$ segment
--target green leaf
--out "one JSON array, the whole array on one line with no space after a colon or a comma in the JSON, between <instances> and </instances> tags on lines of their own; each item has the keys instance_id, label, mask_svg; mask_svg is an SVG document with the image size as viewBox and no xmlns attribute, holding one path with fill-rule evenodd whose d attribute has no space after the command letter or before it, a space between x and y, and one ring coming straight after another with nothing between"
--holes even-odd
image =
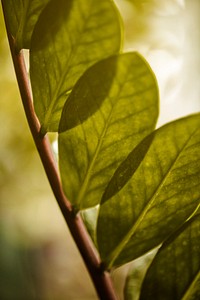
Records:
<instances>
[{"instance_id":1,"label":"green leaf","mask_svg":"<svg viewBox=\"0 0 200 300\"><path fill-rule=\"evenodd\" d=\"M117 169L114 174L107 186L101 200L101 205L105 202L112 197L122 189L132 176L139 166L143 159L150 146L155 134L155 131L154 131L140 142L133 150Z\"/></svg>"},{"instance_id":2,"label":"green leaf","mask_svg":"<svg viewBox=\"0 0 200 300\"><path fill-rule=\"evenodd\" d=\"M18 51L23 48L30 49L30 43L34 27L42 11L50 0L7 0L3 2L5 11L8 20L10 31L15 40L16 47Z\"/></svg>"},{"instance_id":3,"label":"green leaf","mask_svg":"<svg viewBox=\"0 0 200 300\"><path fill-rule=\"evenodd\" d=\"M121 27L119 15L112 1L108 0L97 1L95 0L60 0L58 5L58 0L52 0L43 12L35 28L32 39L30 55L30 71L34 100L35 109L41 123L43 134L49 131L58 131L58 127L63 106L75 83L87 68L99 60L119 52L121 44Z\"/></svg>"},{"instance_id":4,"label":"green leaf","mask_svg":"<svg viewBox=\"0 0 200 300\"><path fill-rule=\"evenodd\" d=\"M131 178L119 192L108 200L105 201L101 204L97 227L97 241L101 257L105 264L105 268L109 268L123 264L136 258L142 255L151 249L157 246L183 222L188 218L199 204L200 192L200 113L168 124L155 131L150 147L145 157ZM116 172L112 181L116 181L116 185L121 182L118 177L122 172ZM123 169L123 163L119 168Z\"/></svg>"},{"instance_id":5,"label":"green leaf","mask_svg":"<svg viewBox=\"0 0 200 300\"><path fill-rule=\"evenodd\" d=\"M124 290L123 289L124 295L124 299L127 300L138 300L141 292L141 287L148 268L153 260L156 254L158 249L154 249L154 250L149 252L143 256L137 259L132 262L127 275L125 279Z\"/></svg>"},{"instance_id":6,"label":"green leaf","mask_svg":"<svg viewBox=\"0 0 200 300\"><path fill-rule=\"evenodd\" d=\"M200 299L200 215L196 215L186 223L162 245L147 272L142 288L140 299L157 300L155 299L170 300L191 300Z\"/></svg>"},{"instance_id":7,"label":"green leaf","mask_svg":"<svg viewBox=\"0 0 200 300\"><path fill-rule=\"evenodd\" d=\"M81 216L88 232L95 245L97 245L96 238L96 227L99 207L97 206L84 210L81 211Z\"/></svg>"},{"instance_id":8,"label":"green leaf","mask_svg":"<svg viewBox=\"0 0 200 300\"><path fill-rule=\"evenodd\" d=\"M136 53L128 53L114 56L99 62L90 68L80 79L74 88L63 110L60 124L59 145L59 156L61 176L64 190L68 198L72 203L76 210L82 209L93 206L99 203L106 186L119 164L125 159L128 154L140 141L145 136L152 131L155 126L158 113L158 93L157 86L154 75L145 61Z\"/></svg>"}]
</instances>

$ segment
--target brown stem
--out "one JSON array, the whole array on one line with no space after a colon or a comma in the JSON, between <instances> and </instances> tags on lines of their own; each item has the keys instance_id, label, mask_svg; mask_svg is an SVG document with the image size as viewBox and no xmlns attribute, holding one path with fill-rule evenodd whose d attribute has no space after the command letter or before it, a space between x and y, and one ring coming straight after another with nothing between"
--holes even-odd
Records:
<instances>
[{"instance_id":1,"label":"brown stem","mask_svg":"<svg viewBox=\"0 0 200 300\"><path fill-rule=\"evenodd\" d=\"M101 262L97 252L86 230L80 215L74 216L70 202L66 198L62 189L58 169L52 154L51 146L49 142L48 136L42 137L40 133L40 124L36 116L33 105L31 89L22 51L17 54L15 47L15 41L10 33L9 27L4 8L4 0L2 0L2 4L9 43L18 84L27 120L36 146L53 192L75 242L81 254L96 289L99 298L105 300L115 300L117 299L109 273L101 270Z\"/></svg>"}]
</instances>

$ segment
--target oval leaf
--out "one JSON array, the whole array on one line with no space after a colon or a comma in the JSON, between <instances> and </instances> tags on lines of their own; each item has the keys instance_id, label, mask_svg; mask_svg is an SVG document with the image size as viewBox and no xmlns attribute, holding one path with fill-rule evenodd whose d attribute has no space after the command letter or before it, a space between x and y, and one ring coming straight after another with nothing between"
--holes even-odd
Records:
<instances>
[{"instance_id":1,"label":"oval leaf","mask_svg":"<svg viewBox=\"0 0 200 300\"><path fill-rule=\"evenodd\" d=\"M125 159L128 154L140 141L145 136L152 131L155 126L158 114L158 92L155 77L146 62L136 53L128 53L111 57L100 62L90 68L80 79L74 88L63 110L60 126L59 145L60 169L64 190L68 198L77 210L93 206L99 203L106 186L119 164Z\"/></svg>"},{"instance_id":2,"label":"oval leaf","mask_svg":"<svg viewBox=\"0 0 200 300\"><path fill-rule=\"evenodd\" d=\"M101 204L99 217L97 227L97 240L100 253L106 269L123 264L140 256L158 245L182 223L186 220L199 204L200 192L200 113L168 124L155 131L150 147L145 157L132 177L118 193L108 200ZM121 172L116 172L112 181L116 181L116 186L120 181L118 175ZM123 164L118 168L123 168Z\"/></svg>"},{"instance_id":3,"label":"oval leaf","mask_svg":"<svg viewBox=\"0 0 200 300\"><path fill-rule=\"evenodd\" d=\"M112 1L108 0L97 1L93 0L67 0L60 0L58 5L58 0L52 0L42 14L35 28L32 39L30 55L30 73L33 92L35 109L41 123L43 134L49 131L58 131L58 127L62 109L68 95L76 82L86 69L97 61L118 52L121 44L120 21L118 13Z\"/></svg>"},{"instance_id":4,"label":"oval leaf","mask_svg":"<svg viewBox=\"0 0 200 300\"><path fill-rule=\"evenodd\" d=\"M3 4L8 21L9 25L10 31L15 40L16 47L18 51L23 48L30 49L30 43L34 27L42 11L50 0L6 0Z\"/></svg>"},{"instance_id":5,"label":"oval leaf","mask_svg":"<svg viewBox=\"0 0 200 300\"><path fill-rule=\"evenodd\" d=\"M140 299L157 300L155 299L170 300L191 300L200 299L200 215L197 215L183 225L174 235L167 240L159 250L156 256L147 272L142 288Z\"/></svg>"}]
</instances>

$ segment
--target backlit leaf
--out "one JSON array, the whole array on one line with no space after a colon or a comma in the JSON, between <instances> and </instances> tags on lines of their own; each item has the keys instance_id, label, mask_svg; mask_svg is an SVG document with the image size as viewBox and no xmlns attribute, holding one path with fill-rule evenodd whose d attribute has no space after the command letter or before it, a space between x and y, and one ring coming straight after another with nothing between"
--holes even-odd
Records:
<instances>
[{"instance_id":1,"label":"backlit leaf","mask_svg":"<svg viewBox=\"0 0 200 300\"><path fill-rule=\"evenodd\" d=\"M140 257L132 262L127 275L125 279L124 290L123 289L124 295L124 299L127 300L139 300L140 293L142 284L147 271L150 265L158 250L157 248Z\"/></svg>"},{"instance_id":2,"label":"backlit leaf","mask_svg":"<svg viewBox=\"0 0 200 300\"><path fill-rule=\"evenodd\" d=\"M5 12L8 19L9 26L11 34L12 34L16 41L16 46L17 50L24 48L30 48L30 42L34 27L42 11L50 0L5 0L4 3Z\"/></svg>"},{"instance_id":3,"label":"backlit leaf","mask_svg":"<svg viewBox=\"0 0 200 300\"><path fill-rule=\"evenodd\" d=\"M95 245L97 244L96 241L96 226L98 214L98 204L97 206L84 210L81 211L81 216L89 234Z\"/></svg>"},{"instance_id":4,"label":"backlit leaf","mask_svg":"<svg viewBox=\"0 0 200 300\"><path fill-rule=\"evenodd\" d=\"M155 131L150 147L145 157L132 177L118 193L109 199L105 201L101 204L97 228L97 240L100 253L106 268L119 265L132 260L142 255L151 249L157 246L183 222L188 218L199 204L200 194L200 113L168 124ZM122 172L116 172L112 181L116 181L116 185L121 183L118 177ZM123 162L119 168L123 168Z\"/></svg>"},{"instance_id":5,"label":"backlit leaf","mask_svg":"<svg viewBox=\"0 0 200 300\"><path fill-rule=\"evenodd\" d=\"M106 201L109 199L122 189L126 183L127 183L134 173L139 166L149 148L154 137L155 131L154 131L138 144L128 156L117 169L107 186L104 193L101 201L101 205Z\"/></svg>"},{"instance_id":6,"label":"backlit leaf","mask_svg":"<svg viewBox=\"0 0 200 300\"><path fill-rule=\"evenodd\" d=\"M34 99L35 109L42 126L42 133L49 131L58 131L58 127L63 106L75 83L87 68L99 60L119 52L121 44L121 32L119 15L112 1L108 0L97 1L93 0L59 0L52 0L43 12L35 28L32 39L30 55L30 72Z\"/></svg>"},{"instance_id":7,"label":"backlit leaf","mask_svg":"<svg viewBox=\"0 0 200 300\"><path fill-rule=\"evenodd\" d=\"M158 93L156 81L154 75L148 65L138 53L126 53L103 60L91 67L80 79L74 88L63 110L59 130L59 146L60 168L64 191L76 210L82 209L93 206L99 203L106 186L118 166L127 156L130 151L149 133L154 129L156 123L158 112Z\"/></svg>"},{"instance_id":8,"label":"backlit leaf","mask_svg":"<svg viewBox=\"0 0 200 300\"><path fill-rule=\"evenodd\" d=\"M140 299L157 300L195 300L200 299L200 215L196 215L186 223L171 237L165 242L159 250L156 256L147 272L145 279L142 286L141 296Z\"/></svg>"}]
</instances>

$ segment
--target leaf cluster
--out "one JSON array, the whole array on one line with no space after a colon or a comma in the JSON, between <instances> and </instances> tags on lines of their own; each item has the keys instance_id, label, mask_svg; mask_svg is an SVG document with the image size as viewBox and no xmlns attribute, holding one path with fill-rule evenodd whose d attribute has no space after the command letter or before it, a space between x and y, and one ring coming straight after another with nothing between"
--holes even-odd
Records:
<instances>
[{"instance_id":1,"label":"leaf cluster","mask_svg":"<svg viewBox=\"0 0 200 300\"><path fill-rule=\"evenodd\" d=\"M159 249L148 270L141 289L141 299L197 299L200 293L199 284L199 269L200 265L199 252L200 221L198 211L200 195L200 114L192 115L172 122L160 128L155 129L159 111L159 96L156 78L151 68L142 56L135 52L122 53L122 23L119 12L112 1L76 0L51 0L39 1L10 0L5 2L5 10L8 16L11 32L15 39L16 51L26 48L30 49L30 76L35 110L41 125L41 136L51 131L58 132L59 164L64 192L72 204L75 214L80 212L100 255L103 269L109 270L131 261L159 246ZM125 294L128 300L133 298L129 288L134 277L131 273L127 279Z\"/></svg>"}]
</instances>

